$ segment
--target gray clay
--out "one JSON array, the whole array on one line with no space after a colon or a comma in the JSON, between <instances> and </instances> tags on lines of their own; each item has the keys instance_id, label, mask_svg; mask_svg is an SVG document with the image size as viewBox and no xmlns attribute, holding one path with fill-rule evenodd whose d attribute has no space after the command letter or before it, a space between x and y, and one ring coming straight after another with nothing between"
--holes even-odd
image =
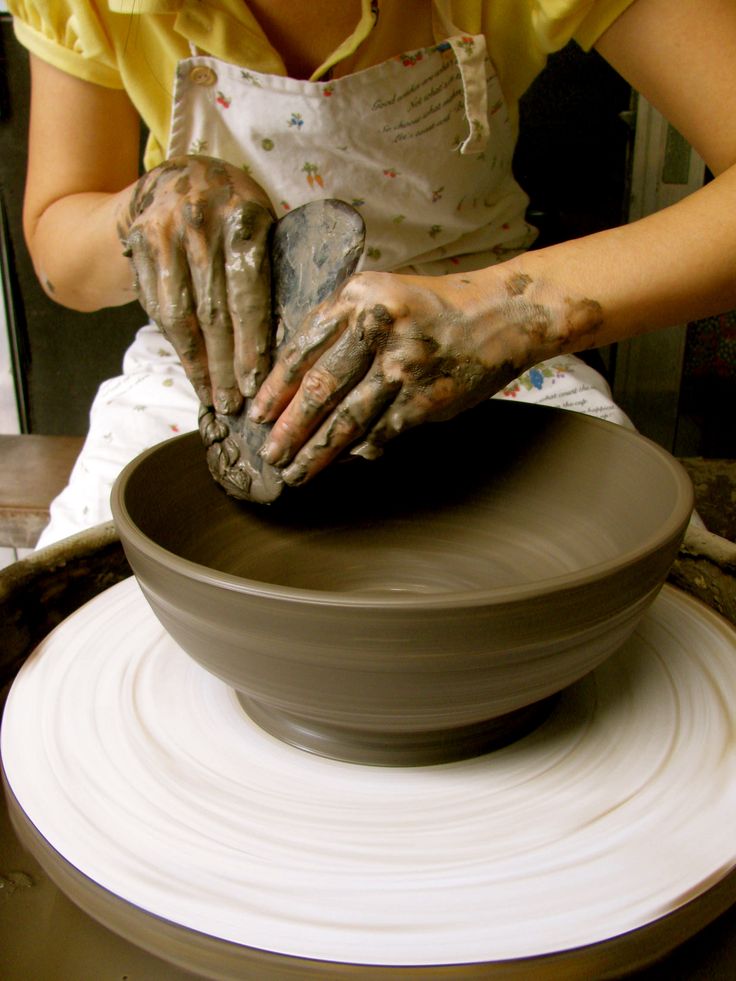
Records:
<instances>
[{"instance_id":1,"label":"gray clay","mask_svg":"<svg viewBox=\"0 0 736 981\"><path fill-rule=\"evenodd\" d=\"M116 524L132 567L152 608L177 644L207 670L235 689L247 713L273 736L315 753L362 764L419 766L469 757L516 738L539 722L550 705L543 702L593 670L624 643L655 598L678 550L692 507L692 487L683 468L663 450L624 427L562 409L489 400L452 419L410 429L370 463L347 455L292 494L284 494L268 508L244 507L221 492L209 476L196 432L168 441L138 457L118 478L111 500ZM428 475L426 462L440 447L443 464ZM178 502L175 521L170 509L150 506L164 497Z\"/></svg>"},{"instance_id":2,"label":"gray clay","mask_svg":"<svg viewBox=\"0 0 736 981\"><path fill-rule=\"evenodd\" d=\"M271 267L273 283L273 314L276 350L288 341L309 312L338 289L354 271L361 256L364 243L364 223L358 212L343 202L329 199L310 203L287 214L275 226L271 248ZM246 417L251 400L247 400L236 415L219 414L211 407L201 407L199 422L200 432L206 448L207 463L214 480L235 498L269 504L279 496L284 486L280 469L266 463L258 453L272 425L254 423Z\"/></svg>"}]
</instances>

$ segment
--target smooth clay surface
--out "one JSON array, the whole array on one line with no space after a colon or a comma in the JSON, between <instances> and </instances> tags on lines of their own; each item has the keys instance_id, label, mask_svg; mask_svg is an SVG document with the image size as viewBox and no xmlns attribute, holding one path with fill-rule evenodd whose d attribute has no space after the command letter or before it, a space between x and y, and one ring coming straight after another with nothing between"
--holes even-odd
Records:
<instances>
[{"instance_id":1,"label":"smooth clay surface","mask_svg":"<svg viewBox=\"0 0 736 981\"><path fill-rule=\"evenodd\" d=\"M147 452L126 468L112 494L113 513L129 562L157 616L183 649L238 691L244 704L263 727L296 745L337 758L384 764L418 764L468 756L514 737L540 720L535 706L587 673L622 644L658 590L677 551L693 503L687 474L669 455L633 432L571 412L491 401L450 422L422 427L394 442L380 461L347 460L266 508L234 502L213 484L195 435L178 438Z\"/></svg>"},{"instance_id":2,"label":"smooth clay surface","mask_svg":"<svg viewBox=\"0 0 736 981\"><path fill-rule=\"evenodd\" d=\"M304 753L268 735L244 716L232 690L185 655L157 622L132 578L95 598L53 632L21 669L8 698L0 746L19 832L50 874L80 906L138 944L208 977L278 981L291 978L474 979L577 981L616 977L667 952L736 899L734 823L736 819L736 635L729 623L667 586L620 651L561 695L545 722L531 735L483 757L439 766L401 769L347 764ZM101 968L90 977L113 978Z\"/></svg>"}]
</instances>

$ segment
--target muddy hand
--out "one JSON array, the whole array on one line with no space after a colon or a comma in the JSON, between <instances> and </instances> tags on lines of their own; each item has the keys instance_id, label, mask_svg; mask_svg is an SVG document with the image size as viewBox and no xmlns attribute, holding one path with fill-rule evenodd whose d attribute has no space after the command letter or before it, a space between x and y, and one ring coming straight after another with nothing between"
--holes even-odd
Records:
<instances>
[{"instance_id":1,"label":"muddy hand","mask_svg":"<svg viewBox=\"0 0 736 981\"><path fill-rule=\"evenodd\" d=\"M269 369L271 345L270 291L268 237L273 218L265 192L242 171L216 159L199 156L183 156L169 160L140 179L133 192L128 212L117 230L135 270L137 292L143 308L171 342L201 402L225 413L237 412L245 398L253 395Z\"/></svg>"},{"instance_id":2,"label":"muddy hand","mask_svg":"<svg viewBox=\"0 0 736 981\"><path fill-rule=\"evenodd\" d=\"M363 251L365 232L363 220L357 211L342 201L327 199L312 201L289 212L275 224L271 241L271 263L273 286L274 343L287 345L309 313L344 284L356 268ZM200 414L200 429L207 451L207 463L214 478L231 496L260 503L270 503L280 495L284 487L280 471L266 462L260 452L271 426L256 423L247 416L247 399L244 409L234 416L204 408Z\"/></svg>"},{"instance_id":3,"label":"muddy hand","mask_svg":"<svg viewBox=\"0 0 736 981\"><path fill-rule=\"evenodd\" d=\"M283 479L292 486L307 481L345 449L369 458L379 455L384 444L405 430L424 422L446 420L494 394L524 369L564 349L564 339L558 329L566 313L535 303L531 286L524 276L506 280L500 270L491 291L486 277L482 288L473 273L432 278L382 273L361 273L349 281L336 298L317 309L282 351L250 408L251 419L275 423L261 454L267 462L283 468Z\"/></svg>"}]
</instances>

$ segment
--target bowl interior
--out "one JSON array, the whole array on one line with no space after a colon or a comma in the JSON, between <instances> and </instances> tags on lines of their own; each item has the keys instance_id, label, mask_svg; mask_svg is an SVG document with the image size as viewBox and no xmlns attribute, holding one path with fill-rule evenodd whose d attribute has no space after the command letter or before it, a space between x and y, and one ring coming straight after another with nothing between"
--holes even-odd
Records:
<instances>
[{"instance_id":1,"label":"bowl interior","mask_svg":"<svg viewBox=\"0 0 736 981\"><path fill-rule=\"evenodd\" d=\"M426 425L403 435L375 462L352 457L333 465L306 486L287 491L272 506L254 505L232 500L211 480L198 433L172 439L139 456L121 475L113 495L113 510L123 539L129 534L210 571L283 589L316 591L336 596L430 597L522 588L604 574L678 534L689 516L693 495L685 472L670 455L639 435L615 425L567 411L492 400L448 422Z\"/></svg>"}]
</instances>

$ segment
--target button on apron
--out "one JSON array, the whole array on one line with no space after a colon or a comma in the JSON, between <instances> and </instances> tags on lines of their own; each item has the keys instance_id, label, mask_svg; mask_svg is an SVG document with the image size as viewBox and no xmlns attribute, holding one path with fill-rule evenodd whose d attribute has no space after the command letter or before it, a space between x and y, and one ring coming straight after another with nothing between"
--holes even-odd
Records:
<instances>
[{"instance_id":1,"label":"button on apron","mask_svg":"<svg viewBox=\"0 0 736 981\"><path fill-rule=\"evenodd\" d=\"M197 85L207 87L213 86L217 81L217 74L210 66L198 64L193 67L190 72L189 77L192 82Z\"/></svg>"}]
</instances>

